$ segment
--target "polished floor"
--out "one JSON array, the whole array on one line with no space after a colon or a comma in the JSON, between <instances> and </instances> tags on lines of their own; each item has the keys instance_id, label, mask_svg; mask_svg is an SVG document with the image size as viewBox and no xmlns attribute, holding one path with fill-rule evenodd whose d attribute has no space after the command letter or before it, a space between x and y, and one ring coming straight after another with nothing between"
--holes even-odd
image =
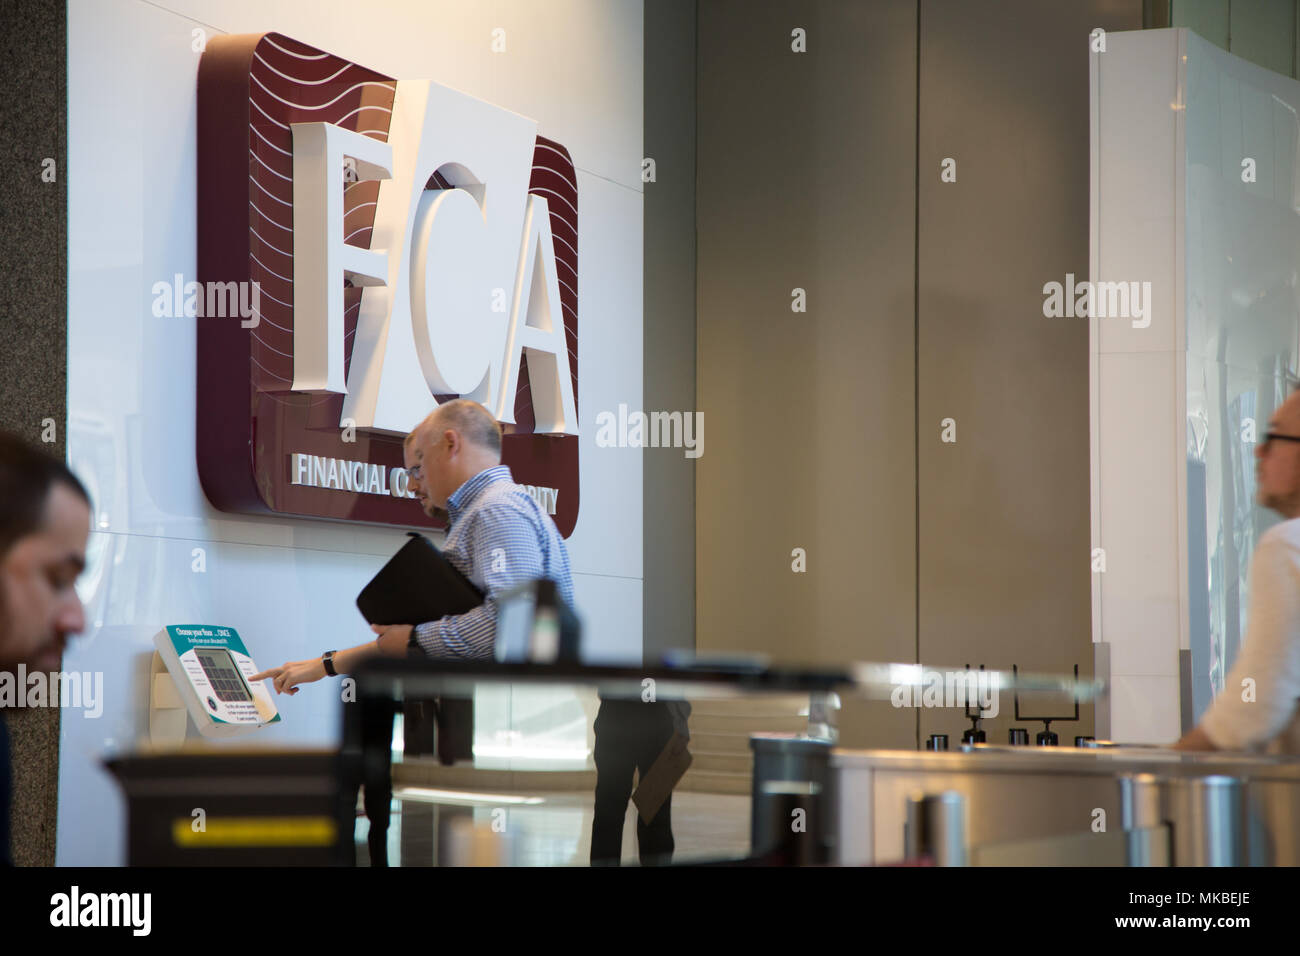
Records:
<instances>
[{"instance_id":1,"label":"polished floor","mask_svg":"<svg viewBox=\"0 0 1300 956\"><path fill-rule=\"evenodd\" d=\"M395 795L387 843L390 866L425 866L455 864L485 857L466 848L475 837L474 847L511 866L589 866L594 797L591 792L552 792L496 794L406 787ZM671 811L675 846L674 862L737 860L748 856L750 841L750 796L685 791L674 793ZM622 865L638 865L635 808L629 803L623 831ZM357 817L357 865L370 865L367 849L368 820Z\"/></svg>"}]
</instances>

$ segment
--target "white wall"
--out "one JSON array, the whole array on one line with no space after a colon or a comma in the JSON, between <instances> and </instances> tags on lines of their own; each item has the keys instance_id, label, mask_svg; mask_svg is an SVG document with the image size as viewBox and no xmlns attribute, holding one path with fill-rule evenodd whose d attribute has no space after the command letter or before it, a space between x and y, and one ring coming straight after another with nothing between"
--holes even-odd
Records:
<instances>
[{"instance_id":1,"label":"white wall","mask_svg":"<svg viewBox=\"0 0 1300 956\"><path fill-rule=\"evenodd\" d=\"M1181 223L1179 125L1182 116L1172 105L1181 102L1178 31L1108 34L1106 53L1092 53L1093 169L1092 280L1151 282L1151 325L1140 330L1123 318L1090 319L1094 548L1105 549L1105 572L1094 573L1094 638L1111 644L1110 677L1110 727L1100 732L1123 742L1168 742L1178 737L1178 677L1183 591L1179 494L1183 491L1177 327L1175 242Z\"/></svg>"},{"instance_id":2,"label":"white wall","mask_svg":"<svg viewBox=\"0 0 1300 956\"><path fill-rule=\"evenodd\" d=\"M153 318L151 284L196 273L196 27L214 33L278 32L398 78L429 78L536 119L541 133L568 146L579 174L579 385L581 510L569 548L588 650L603 656L640 661L642 572L641 463L636 450L596 449L594 420L601 410L642 404L642 5L640 0L520 0L508 3L304 3L287 0L71 0L68 10L69 374L69 460L96 503L90 567L81 586L89 627L65 657L64 670L104 672L105 708L98 720L66 710L61 731L58 863L105 866L124 862L123 801L99 759L134 746L147 728L147 675L153 634L167 623L207 622L234 626L263 667L362 642L369 634L353 602L356 593L401 542L401 531L317 521L223 515L204 499L195 472L195 328L192 320ZM259 744L333 746L340 721L337 686L323 682L278 700L284 723L254 735ZM495 27L506 30L506 52L493 54L489 44ZM202 549L207 570L195 572L195 549Z\"/></svg>"},{"instance_id":3,"label":"white wall","mask_svg":"<svg viewBox=\"0 0 1300 956\"><path fill-rule=\"evenodd\" d=\"M1219 689L1246 629L1247 569L1255 542L1277 516L1255 505L1254 443L1245 427L1249 418L1261 437L1296 365L1300 291L1297 287L1300 240L1297 152L1300 83L1222 51L1186 29L1109 34L1106 53L1093 53L1093 177L1092 278L1151 281L1154 306L1150 327L1137 329L1123 319L1092 319L1093 546L1106 549L1106 571L1094 576L1094 639L1111 643L1112 739L1165 744L1181 734L1179 652L1191 650L1191 716L1196 720ZM1242 182L1244 158L1256 160L1255 181Z\"/></svg>"}]
</instances>

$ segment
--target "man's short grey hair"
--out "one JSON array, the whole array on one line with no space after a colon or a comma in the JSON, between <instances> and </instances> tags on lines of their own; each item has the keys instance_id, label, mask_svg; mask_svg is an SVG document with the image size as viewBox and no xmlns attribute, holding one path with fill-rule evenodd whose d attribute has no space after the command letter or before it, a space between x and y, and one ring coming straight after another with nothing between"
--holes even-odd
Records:
<instances>
[{"instance_id":1,"label":"man's short grey hair","mask_svg":"<svg viewBox=\"0 0 1300 956\"><path fill-rule=\"evenodd\" d=\"M407 436L406 443L410 443L416 434L430 427L440 430L451 429L460 433L467 441L476 446L491 451L499 457L502 449L502 435L500 426L484 406L470 399L456 399L439 406L414 430Z\"/></svg>"}]
</instances>

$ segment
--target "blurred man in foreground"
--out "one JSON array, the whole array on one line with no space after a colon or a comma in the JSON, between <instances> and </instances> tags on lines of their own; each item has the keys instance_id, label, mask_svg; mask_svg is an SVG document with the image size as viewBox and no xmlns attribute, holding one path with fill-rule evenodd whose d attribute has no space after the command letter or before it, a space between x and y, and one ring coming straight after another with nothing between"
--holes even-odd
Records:
<instances>
[{"instance_id":1,"label":"blurred man in foreground","mask_svg":"<svg viewBox=\"0 0 1300 956\"><path fill-rule=\"evenodd\" d=\"M1297 700L1300 696L1300 391L1294 391L1270 419L1269 430L1256 448L1259 504L1276 510L1285 520L1262 535L1252 558L1249 574L1248 631L1223 688L1199 723L1173 746L1183 750L1264 750L1277 753L1300 754L1300 716L1297 712Z\"/></svg>"},{"instance_id":2,"label":"blurred man in foreground","mask_svg":"<svg viewBox=\"0 0 1300 956\"><path fill-rule=\"evenodd\" d=\"M91 510L86 490L64 464L32 448L16 437L0 431L0 670L10 670L24 663L31 671L58 671L68 638L84 629L84 612L74 584L84 568ZM0 711L0 866L9 864L10 772L9 739Z\"/></svg>"}]
</instances>

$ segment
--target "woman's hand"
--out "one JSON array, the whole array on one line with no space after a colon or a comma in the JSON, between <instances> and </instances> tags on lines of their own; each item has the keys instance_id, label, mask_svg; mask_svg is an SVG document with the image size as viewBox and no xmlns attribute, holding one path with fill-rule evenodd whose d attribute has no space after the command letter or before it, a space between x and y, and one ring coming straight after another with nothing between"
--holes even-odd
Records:
<instances>
[{"instance_id":1,"label":"woman's hand","mask_svg":"<svg viewBox=\"0 0 1300 956\"><path fill-rule=\"evenodd\" d=\"M288 662L282 666L264 671L252 676L249 680L253 681L271 678L276 693L297 694L298 685L318 681L326 676L323 660L318 658L309 660L294 662Z\"/></svg>"}]
</instances>

